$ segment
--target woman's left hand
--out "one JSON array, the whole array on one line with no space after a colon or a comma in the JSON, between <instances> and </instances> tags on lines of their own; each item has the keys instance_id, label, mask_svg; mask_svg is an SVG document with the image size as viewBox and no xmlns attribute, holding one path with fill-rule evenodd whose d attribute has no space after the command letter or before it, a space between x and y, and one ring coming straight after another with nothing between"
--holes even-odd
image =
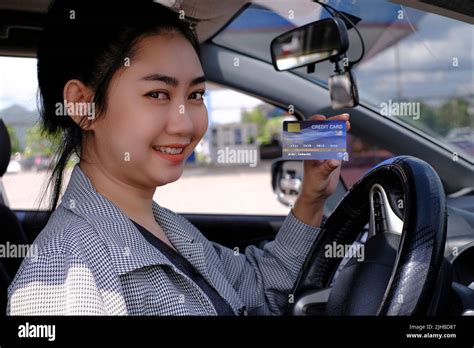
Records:
<instances>
[{"instance_id":1,"label":"woman's left hand","mask_svg":"<svg viewBox=\"0 0 474 348\"><path fill-rule=\"evenodd\" d=\"M293 212L297 218L310 225L316 226L320 225L323 213L324 204L327 198L334 193L339 181L341 166L341 160L304 160L304 177L301 191L294 205ZM346 131L350 130L349 113L339 115L328 118L322 115L314 115L307 119L319 121L324 120L346 120Z\"/></svg>"}]
</instances>

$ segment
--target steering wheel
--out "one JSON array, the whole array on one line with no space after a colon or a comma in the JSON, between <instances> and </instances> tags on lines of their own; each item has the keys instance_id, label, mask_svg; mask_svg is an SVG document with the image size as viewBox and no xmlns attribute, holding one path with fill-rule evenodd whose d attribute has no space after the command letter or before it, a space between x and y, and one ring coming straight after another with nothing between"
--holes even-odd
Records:
<instances>
[{"instance_id":1,"label":"steering wheel","mask_svg":"<svg viewBox=\"0 0 474 348\"><path fill-rule=\"evenodd\" d=\"M287 315L425 315L433 313L436 300L439 295L439 288L446 237L447 216L444 190L438 175L430 165L419 159L407 156L398 156L385 161L373 168L351 188L325 222L307 257L293 290L293 302L288 306ZM356 242L361 237L366 239L365 243ZM341 269L341 262L346 264Z\"/></svg>"}]
</instances>

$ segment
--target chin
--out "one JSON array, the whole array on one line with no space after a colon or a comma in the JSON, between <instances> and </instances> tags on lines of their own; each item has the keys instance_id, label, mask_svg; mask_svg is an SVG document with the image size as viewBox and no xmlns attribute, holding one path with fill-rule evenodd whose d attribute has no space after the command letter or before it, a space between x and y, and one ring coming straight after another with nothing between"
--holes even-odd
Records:
<instances>
[{"instance_id":1,"label":"chin","mask_svg":"<svg viewBox=\"0 0 474 348\"><path fill-rule=\"evenodd\" d=\"M157 174L155 169L154 178L154 179L156 186L161 186L177 181L182 175L183 171L183 167L182 166L178 166L172 169L168 169L160 172L158 176L155 174Z\"/></svg>"}]
</instances>

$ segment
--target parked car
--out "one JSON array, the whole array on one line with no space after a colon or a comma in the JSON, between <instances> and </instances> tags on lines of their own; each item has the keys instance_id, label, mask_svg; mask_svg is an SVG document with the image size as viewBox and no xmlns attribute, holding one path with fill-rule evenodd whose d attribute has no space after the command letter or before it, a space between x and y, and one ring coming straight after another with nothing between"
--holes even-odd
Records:
<instances>
[{"instance_id":1,"label":"parked car","mask_svg":"<svg viewBox=\"0 0 474 348\"><path fill-rule=\"evenodd\" d=\"M39 155L36 155L25 158L21 163L22 169L26 171L43 171L48 169L50 165L52 160L50 156Z\"/></svg>"}]
</instances>

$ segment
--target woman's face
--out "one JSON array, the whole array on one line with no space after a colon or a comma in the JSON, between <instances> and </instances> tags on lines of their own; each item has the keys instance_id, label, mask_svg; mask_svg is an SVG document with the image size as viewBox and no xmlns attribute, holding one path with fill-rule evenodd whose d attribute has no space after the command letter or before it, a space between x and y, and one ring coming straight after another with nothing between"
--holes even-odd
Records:
<instances>
[{"instance_id":1,"label":"woman's face","mask_svg":"<svg viewBox=\"0 0 474 348\"><path fill-rule=\"evenodd\" d=\"M123 182L145 188L160 186L175 181L181 176L185 161L207 130L208 122L207 110L203 102L202 96L205 90L204 74L198 56L190 43L179 33L164 33L147 37L138 42L136 53L130 61L124 60L124 67L115 74L109 86L107 97L107 107L105 113L94 122L92 142L87 148L95 152L95 157L104 171Z\"/></svg>"}]
</instances>

